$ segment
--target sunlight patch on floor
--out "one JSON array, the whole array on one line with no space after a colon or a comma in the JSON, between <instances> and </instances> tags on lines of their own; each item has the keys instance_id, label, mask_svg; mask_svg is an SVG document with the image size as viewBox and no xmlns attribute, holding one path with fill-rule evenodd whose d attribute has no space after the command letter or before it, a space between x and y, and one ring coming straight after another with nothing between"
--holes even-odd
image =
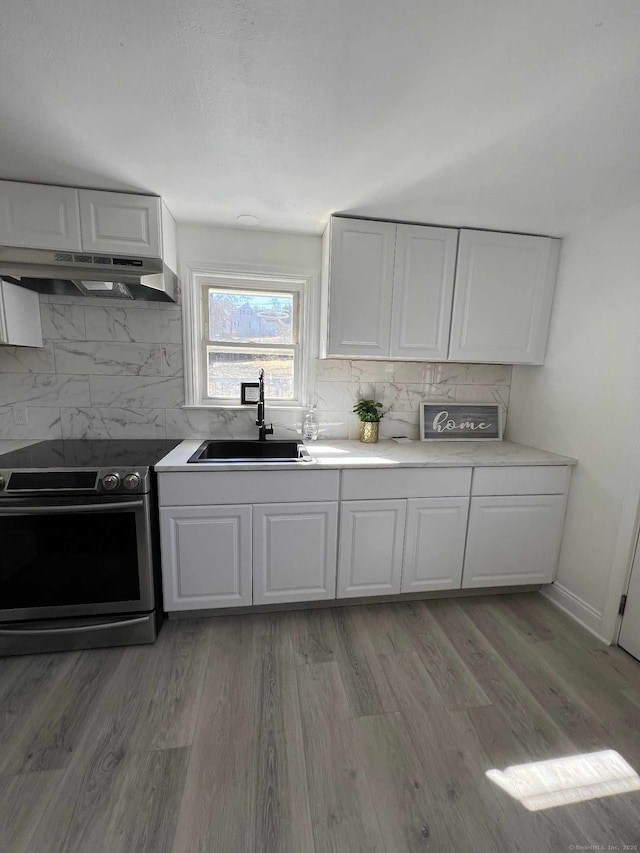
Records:
<instances>
[{"instance_id":1,"label":"sunlight patch on floor","mask_svg":"<svg viewBox=\"0 0 640 853\"><path fill-rule=\"evenodd\" d=\"M611 750L597 752L511 766L502 771L495 769L486 771L486 776L531 811L535 811L617 794L640 790L640 777L618 752Z\"/></svg>"}]
</instances>

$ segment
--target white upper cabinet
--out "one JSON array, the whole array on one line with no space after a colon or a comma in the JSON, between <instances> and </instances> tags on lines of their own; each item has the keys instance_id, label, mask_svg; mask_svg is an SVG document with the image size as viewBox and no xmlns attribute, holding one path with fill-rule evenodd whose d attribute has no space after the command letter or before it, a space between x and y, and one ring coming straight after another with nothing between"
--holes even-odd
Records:
<instances>
[{"instance_id":1,"label":"white upper cabinet","mask_svg":"<svg viewBox=\"0 0 640 853\"><path fill-rule=\"evenodd\" d=\"M0 246L8 246L71 251L81 251L80 222L78 200L78 190L72 188L7 181L0 181Z\"/></svg>"},{"instance_id":2,"label":"white upper cabinet","mask_svg":"<svg viewBox=\"0 0 640 853\"><path fill-rule=\"evenodd\" d=\"M500 363L543 364L554 292L560 240L554 238L333 217L323 237L323 334L321 340L321 357Z\"/></svg>"},{"instance_id":3,"label":"white upper cabinet","mask_svg":"<svg viewBox=\"0 0 640 853\"><path fill-rule=\"evenodd\" d=\"M333 218L324 239L329 241L325 248L328 256L324 271L330 280L330 290L325 286L328 314L328 339L325 343L324 356L373 357L385 358L389 356L389 346L396 225L391 223L343 218Z\"/></svg>"},{"instance_id":4,"label":"white upper cabinet","mask_svg":"<svg viewBox=\"0 0 640 853\"><path fill-rule=\"evenodd\" d=\"M80 212L82 236L82 247L84 251L151 257L159 257L161 253L161 198L92 190L80 190Z\"/></svg>"},{"instance_id":5,"label":"white upper cabinet","mask_svg":"<svg viewBox=\"0 0 640 853\"><path fill-rule=\"evenodd\" d=\"M176 256L175 221L159 197L6 181L0 181L0 246L150 257L163 257L167 266L176 271L177 267Z\"/></svg>"},{"instance_id":6,"label":"white upper cabinet","mask_svg":"<svg viewBox=\"0 0 640 853\"><path fill-rule=\"evenodd\" d=\"M39 347L43 346L39 298L37 292L0 280L0 344L6 344L18 346Z\"/></svg>"},{"instance_id":7,"label":"white upper cabinet","mask_svg":"<svg viewBox=\"0 0 640 853\"><path fill-rule=\"evenodd\" d=\"M449 355L451 361L542 364L544 360L555 282L560 241L553 238L469 230L462 230L460 234Z\"/></svg>"},{"instance_id":8,"label":"white upper cabinet","mask_svg":"<svg viewBox=\"0 0 640 853\"><path fill-rule=\"evenodd\" d=\"M391 358L438 360L446 360L448 353L451 311L454 283L458 234L457 229L407 225L397 225L393 288L390 351Z\"/></svg>"}]
</instances>

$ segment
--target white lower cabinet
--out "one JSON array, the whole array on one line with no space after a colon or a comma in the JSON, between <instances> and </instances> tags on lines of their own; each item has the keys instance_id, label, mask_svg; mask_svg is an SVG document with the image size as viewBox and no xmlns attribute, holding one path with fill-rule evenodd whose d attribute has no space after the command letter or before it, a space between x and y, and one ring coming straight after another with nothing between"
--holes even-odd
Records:
<instances>
[{"instance_id":1,"label":"white lower cabinet","mask_svg":"<svg viewBox=\"0 0 640 853\"><path fill-rule=\"evenodd\" d=\"M253 507L254 547L254 579L253 604L260 604L331 599L335 598L338 507L337 501L314 503L290 503L257 505Z\"/></svg>"},{"instance_id":2,"label":"white lower cabinet","mask_svg":"<svg viewBox=\"0 0 640 853\"><path fill-rule=\"evenodd\" d=\"M252 548L251 505L220 506L163 507L160 511L164 604L166 610L171 611L252 605Z\"/></svg>"},{"instance_id":3,"label":"white lower cabinet","mask_svg":"<svg viewBox=\"0 0 640 853\"><path fill-rule=\"evenodd\" d=\"M472 497L471 503L462 587L467 588L508 585L550 583L554 578L562 534L566 497L562 494L546 495L521 495Z\"/></svg>"},{"instance_id":4,"label":"white lower cabinet","mask_svg":"<svg viewBox=\"0 0 640 853\"><path fill-rule=\"evenodd\" d=\"M159 486L164 604L167 611L209 609L389 595L427 591L546 584L554 580L562 533L571 470L565 466L491 466L484 468L438 469L344 470L340 481L337 471L270 472L170 473L159 475ZM253 504L242 502L250 494Z\"/></svg>"},{"instance_id":5,"label":"white lower cabinet","mask_svg":"<svg viewBox=\"0 0 640 853\"><path fill-rule=\"evenodd\" d=\"M337 592L337 598L390 594L400 592L404 543L406 500L367 500L363 501L343 501L341 505Z\"/></svg>"},{"instance_id":6,"label":"white lower cabinet","mask_svg":"<svg viewBox=\"0 0 640 853\"><path fill-rule=\"evenodd\" d=\"M414 592L426 590L436 590L459 589L461 585L469 505L469 497L411 499L407 501L407 516L401 592Z\"/></svg>"}]
</instances>

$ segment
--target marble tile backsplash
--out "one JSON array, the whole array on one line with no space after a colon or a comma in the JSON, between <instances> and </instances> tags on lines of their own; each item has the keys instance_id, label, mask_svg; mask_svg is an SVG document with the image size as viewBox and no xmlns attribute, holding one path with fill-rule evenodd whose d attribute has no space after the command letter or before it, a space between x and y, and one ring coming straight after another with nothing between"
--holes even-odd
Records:
<instances>
[{"instance_id":1,"label":"marble tile backsplash","mask_svg":"<svg viewBox=\"0 0 640 853\"><path fill-rule=\"evenodd\" d=\"M172 304L135 303L111 300L40 296L40 307L45 348L0 347L0 438L126 438L165 437L167 433L167 411L180 411L184 400L181 308ZM13 408L17 405L27 406L27 425L16 425Z\"/></svg>"},{"instance_id":2,"label":"marble tile backsplash","mask_svg":"<svg viewBox=\"0 0 640 853\"><path fill-rule=\"evenodd\" d=\"M325 360L316 362L316 380L315 389L322 431L331 437L358 438L360 421L350 412L354 401L361 398L374 399L382 403L386 414L380 425L380 437L405 436L417 439L419 431L419 402L483 402L500 404L505 421L507 413L512 369L510 365L449 364L402 362Z\"/></svg>"},{"instance_id":3,"label":"marble tile backsplash","mask_svg":"<svg viewBox=\"0 0 640 853\"><path fill-rule=\"evenodd\" d=\"M205 411L181 408L184 400L181 308L172 304L134 303L107 300L41 296L41 311L45 348L0 347L0 439L41 438L253 437L256 433L254 408ZM358 438L359 422L351 410L355 401L362 397L379 399L387 412L381 423L381 437L402 435L418 438L418 402L498 402L506 419L511 379L511 366L334 360L315 363L315 391L322 438ZM267 415L274 424L276 436L297 436L301 425L301 411L269 409ZM19 404L27 408L27 425L16 425L13 407Z\"/></svg>"}]
</instances>

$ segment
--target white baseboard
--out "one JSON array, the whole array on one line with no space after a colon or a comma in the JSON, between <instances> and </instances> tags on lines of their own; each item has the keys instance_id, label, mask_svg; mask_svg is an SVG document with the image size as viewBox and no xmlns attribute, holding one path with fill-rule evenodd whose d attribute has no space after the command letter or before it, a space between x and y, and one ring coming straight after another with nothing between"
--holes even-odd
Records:
<instances>
[{"instance_id":1,"label":"white baseboard","mask_svg":"<svg viewBox=\"0 0 640 853\"><path fill-rule=\"evenodd\" d=\"M597 638L609 646L611 641L602 636L602 614L586 602L556 581L540 590L541 594L557 607L567 614Z\"/></svg>"}]
</instances>

